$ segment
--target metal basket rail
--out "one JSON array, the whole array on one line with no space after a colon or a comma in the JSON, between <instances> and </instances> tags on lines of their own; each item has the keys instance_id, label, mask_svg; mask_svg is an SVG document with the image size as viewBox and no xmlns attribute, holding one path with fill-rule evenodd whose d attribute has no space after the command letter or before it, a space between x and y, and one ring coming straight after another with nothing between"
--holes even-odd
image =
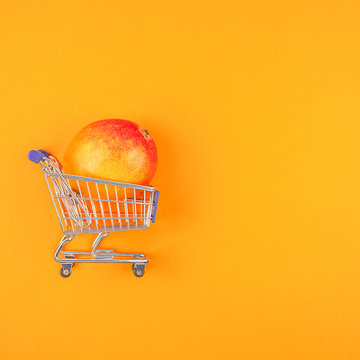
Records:
<instances>
[{"instance_id":1,"label":"metal basket rail","mask_svg":"<svg viewBox=\"0 0 360 360\"><path fill-rule=\"evenodd\" d=\"M74 194L59 193L55 185L60 179L59 174L44 171L45 176L54 205L57 211L58 218L65 234L79 234L130 230L147 229L150 225L150 221L155 221L155 209L156 190L150 187L146 187L102 180L63 174L60 178L73 190L78 201L83 203L86 207L85 209L76 204L77 211L69 211L69 206L65 206L69 201L74 202ZM79 226L82 222L85 226Z\"/></svg>"},{"instance_id":2,"label":"metal basket rail","mask_svg":"<svg viewBox=\"0 0 360 360\"><path fill-rule=\"evenodd\" d=\"M112 250L98 248L101 241L109 232L131 230L148 229L151 222L155 222L159 192L153 187L125 183L72 175L63 174L62 168L55 157L42 150L32 150L28 156L30 160L41 165L56 212L59 221L64 235L55 253L55 260L62 263L61 275L65 277L69 276L74 262L128 262L133 263L133 271L136 276L142 276L144 271L144 263L148 261L144 254L132 254L116 253ZM62 250L63 246L77 234L99 233L93 244L93 250L89 252L66 251ZM89 255L89 258L75 258L79 255ZM58 254L63 254L65 258L59 258Z\"/></svg>"}]
</instances>

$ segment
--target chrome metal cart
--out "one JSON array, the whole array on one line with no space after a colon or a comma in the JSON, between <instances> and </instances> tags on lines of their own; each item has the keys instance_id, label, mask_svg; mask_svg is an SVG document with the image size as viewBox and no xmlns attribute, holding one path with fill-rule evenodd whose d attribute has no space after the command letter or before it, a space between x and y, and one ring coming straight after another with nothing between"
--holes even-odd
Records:
<instances>
[{"instance_id":1,"label":"chrome metal cart","mask_svg":"<svg viewBox=\"0 0 360 360\"><path fill-rule=\"evenodd\" d=\"M111 232L118 231L148 229L151 223L155 222L159 193L154 187L117 182L79 176L64 174L61 166L55 158L47 152L42 150L31 150L28 155L29 160L41 165L48 187L62 230L64 234L54 254L54 259L61 264L60 274L64 277L70 277L74 263L130 263L135 276L140 277L144 275L145 265L149 260L144 254L130 253L119 253L111 249L99 249L100 242ZM72 240L76 234L98 233L93 243L91 251L69 251L63 250L64 245Z\"/></svg>"}]
</instances>

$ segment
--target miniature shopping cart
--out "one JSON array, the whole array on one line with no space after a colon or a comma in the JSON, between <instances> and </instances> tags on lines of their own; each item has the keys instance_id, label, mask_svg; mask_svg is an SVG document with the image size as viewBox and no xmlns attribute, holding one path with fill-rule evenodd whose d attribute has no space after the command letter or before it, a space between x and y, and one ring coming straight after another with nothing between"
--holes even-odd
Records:
<instances>
[{"instance_id":1,"label":"miniature shopping cart","mask_svg":"<svg viewBox=\"0 0 360 360\"><path fill-rule=\"evenodd\" d=\"M149 260L144 254L118 253L111 249L99 249L100 242L111 232L118 231L147 229L155 221L159 192L153 187L111 181L65 174L55 157L42 150L31 150L28 156L29 160L41 165L62 230L64 234L54 254L54 259L61 264L60 274L64 277L70 277L74 263L90 262L95 263L130 263L135 276L140 277L144 275L145 265ZM79 251L68 251L62 250L65 244L71 241L75 235L97 233L97 236L93 243L91 252Z\"/></svg>"}]
</instances>

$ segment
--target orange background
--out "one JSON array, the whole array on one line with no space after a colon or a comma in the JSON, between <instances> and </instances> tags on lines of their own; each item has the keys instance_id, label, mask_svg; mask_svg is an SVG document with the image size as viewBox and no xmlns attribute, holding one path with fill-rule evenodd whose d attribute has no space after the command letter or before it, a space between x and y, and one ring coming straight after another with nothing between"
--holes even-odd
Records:
<instances>
[{"instance_id":1,"label":"orange background","mask_svg":"<svg viewBox=\"0 0 360 360\"><path fill-rule=\"evenodd\" d=\"M0 359L186 359L359 359L360 246L359 235L360 197L359 6L356 1L100 1L2 1L0 15L1 53L1 238ZM127 118L147 128L157 143L160 163L153 184L161 191L157 221L149 230L109 234L103 245L125 251L143 251L152 259L143 278L135 278L127 264L85 264L76 266L70 278L62 279L52 255L62 234L40 168L26 159L28 150L42 148L61 158L72 136L89 122L111 117ZM70 248L89 249L93 237L75 238Z\"/></svg>"}]
</instances>

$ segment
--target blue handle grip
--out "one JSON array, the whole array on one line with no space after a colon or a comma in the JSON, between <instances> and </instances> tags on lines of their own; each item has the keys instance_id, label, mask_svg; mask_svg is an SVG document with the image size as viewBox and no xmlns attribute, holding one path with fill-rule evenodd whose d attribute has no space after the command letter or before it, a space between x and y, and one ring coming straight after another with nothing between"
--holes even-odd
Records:
<instances>
[{"instance_id":1,"label":"blue handle grip","mask_svg":"<svg viewBox=\"0 0 360 360\"><path fill-rule=\"evenodd\" d=\"M151 220L153 224L154 223L156 219L156 215L158 203L159 195L159 191L156 191L155 195L153 211L152 218Z\"/></svg>"},{"instance_id":2,"label":"blue handle grip","mask_svg":"<svg viewBox=\"0 0 360 360\"><path fill-rule=\"evenodd\" d=\"M42 153L47 157L51 156L49 155L51 154L43 150L39 150L37 151Z\"/></svg>"},{"instance_id":3,"label":"blue handle grip","mask_svg":"<svg viewBox=\"0 0 360 360\"><path fill-rule=\"evenodd\" d=\"M45 151L41 150L35 151L37 150L31 150L28 154L28 158L29 160L35 162L33 163L38 163L45 157L47 157L51 155Z\"/></svg>"}]
</instances>

